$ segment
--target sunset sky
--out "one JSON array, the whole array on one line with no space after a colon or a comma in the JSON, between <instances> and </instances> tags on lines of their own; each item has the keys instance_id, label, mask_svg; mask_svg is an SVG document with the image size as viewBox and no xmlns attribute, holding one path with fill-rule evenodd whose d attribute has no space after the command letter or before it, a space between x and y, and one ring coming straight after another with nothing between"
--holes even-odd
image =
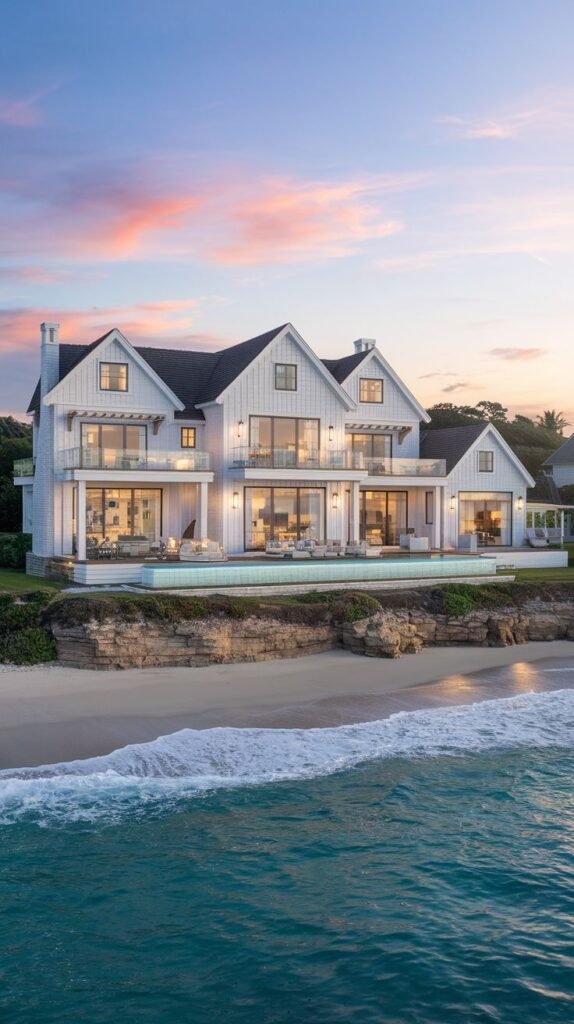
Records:
<instances>
[{"instance_id":1,"label":"sunset sky","mask_svg":"<svg viewBox=\"0 0 574 1024\"><path fill-rule=\"evenodd\" d=\"M7 2L0 44L0 412L23 416L38 373L40 321L58 320L63 342L87 342L116 325L135 343L220 348L290 320L323 358L346 354L358 336L373 337L422 402L497 400L526 415L548 408L564 409L574 423L574 4L568 0L417 0L291 0L290 4L266 0L101 0L97 5L68 0L31 4Z\"/></svg>"}]
</instances>

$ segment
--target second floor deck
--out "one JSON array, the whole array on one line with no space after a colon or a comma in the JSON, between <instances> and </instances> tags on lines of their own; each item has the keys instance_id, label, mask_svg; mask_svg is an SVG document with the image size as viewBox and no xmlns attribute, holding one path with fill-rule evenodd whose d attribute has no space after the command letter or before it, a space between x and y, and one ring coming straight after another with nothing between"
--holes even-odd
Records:
<instances>
[{"instance_id":1,"label":"second floor deck","mask_svg":"<svg viewBox=\"0 0 574 1024\"><path fill-rule=\"evenodd\" d=\"M231 469L324 471L329 470L358 472L369 477L444 477L446 473L446 460L434 459L383 457L367 457L361 452L350 449L334 450L316 450L304 448L273 449L253 446L240 446L232 449L229 465Z\"/></svg>"}]
</instances>

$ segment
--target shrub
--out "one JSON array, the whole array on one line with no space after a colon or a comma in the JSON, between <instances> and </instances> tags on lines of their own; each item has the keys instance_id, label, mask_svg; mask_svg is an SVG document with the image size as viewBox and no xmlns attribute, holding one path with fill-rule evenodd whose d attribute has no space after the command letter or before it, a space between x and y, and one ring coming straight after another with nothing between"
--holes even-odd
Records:
<instances>
[{"instance_id":1,"label":"shrub","mask_svg":"<svg viewBox=\"0 0 574 1024\"><path fill-rule=\"evenodd\" d=\"M52 661L56 656L56 644L45 628L36 625L27 627L11 633L0 636L0 663L10 663L16 665L30 665Z\"/></svg>"},{"instance_id":2,"label":"shrub","mask_svg":"<svg viewBox=\"0 0 574 1024\"><path fill-rule=\"evenodd\" d=\"M15 533L17 534L0 534L0 566L9 568L25 570L26 557L26 553L30 551L32 546L32 539L31 534Z\"/></svg>"},{"instance_id":3,"label":"shrub","mask_svg":"<svg viewBox=\"0 0 574 1024\"><path fill-rule=\"evenodd\" d=\"M351 623L372 616L381 610L381 606L377 600L369 594L362 592L349 592L333 605L333 617L334 621Z\"/></svg>"},{"instance_id":4,"label":"shrub","mask_svg":"<svg viewBox=\"0 0 574 1024\"><path fill-rule=\"evenodd\" d=\"M454 584L445 586L441 592L442 610L448 615L459 617L469 613L477 606L477 588L471 585L462 583L463 584Z\"/></svg>"}]
</instances>

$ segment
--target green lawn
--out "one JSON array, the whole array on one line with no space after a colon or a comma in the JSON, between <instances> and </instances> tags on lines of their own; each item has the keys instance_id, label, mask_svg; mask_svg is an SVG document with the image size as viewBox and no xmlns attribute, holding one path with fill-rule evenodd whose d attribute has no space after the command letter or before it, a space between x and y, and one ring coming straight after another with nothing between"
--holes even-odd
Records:
<instances>
[{"instance_id":1,"label":"green lawn","mask_svg":"<svg viewBox=\"0 0 574 1024\"><path fill-rule=\"evenodd\" d=\"M4 568L0 568L0 592L23 593L38 590L58 591L65 585L59 581L31 577L27 575L22 571Z\"/></svg>"},{"instance_id":2,"label":"green lawn","mask_svg":"<svg viewBox=\"0 0 574 1024\"><path fill-rule=\"evenodd\" d=\"M569 564L568 568L550 568L528 569L512 570L516 577L516 581L549 581L566 582L574 580L574 544L565 544L564 549L568 551L569 559ZM504 574L504 570L499 570L500 574Z\"/></svg>"}]
</instances>

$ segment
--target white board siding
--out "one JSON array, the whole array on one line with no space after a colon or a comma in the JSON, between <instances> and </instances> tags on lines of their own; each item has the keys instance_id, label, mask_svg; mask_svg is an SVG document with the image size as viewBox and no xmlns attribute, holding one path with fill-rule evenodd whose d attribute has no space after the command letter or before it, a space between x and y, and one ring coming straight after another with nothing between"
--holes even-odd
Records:
<instances>
[{"instance_id":1,"label":"white board siding","mask_svg":"<svg viewBox=\"0 0 574 1024\"><path fill-rule=\"evenodd\" d=\"M415 458L419 456L419 431L420 425L419 414L403 391L384 369L373 351L357 368L342 385L356 405L356 411L347 415L347 422L398 423L413 427L400 446L395 442L392 449L397 456ZM360 378L383 379L383 403L364 403L359 401Z\"/></svg>"},{"instance_id":2,"label":"white board siding","mask_svg":"<svg viewBox=\"0 0 574 1024\"><path fill-rule=\"evenodd\" d=\"M494 434L490 433L480 440L476 447L468 451L448 477L445 489L445 503L444 513L446 545L456 547L458 543L459 529L459 492L504 492L512 494L512 545L519 546L525 543L525 526L527 482ZM494 451L494 472L478 472L478 451L479 451ZM517 500L520 495L523 499L523 510L517 509ZM452 495L456 497L454 510L449 507Z\"/></svg>"}]
</instances>

